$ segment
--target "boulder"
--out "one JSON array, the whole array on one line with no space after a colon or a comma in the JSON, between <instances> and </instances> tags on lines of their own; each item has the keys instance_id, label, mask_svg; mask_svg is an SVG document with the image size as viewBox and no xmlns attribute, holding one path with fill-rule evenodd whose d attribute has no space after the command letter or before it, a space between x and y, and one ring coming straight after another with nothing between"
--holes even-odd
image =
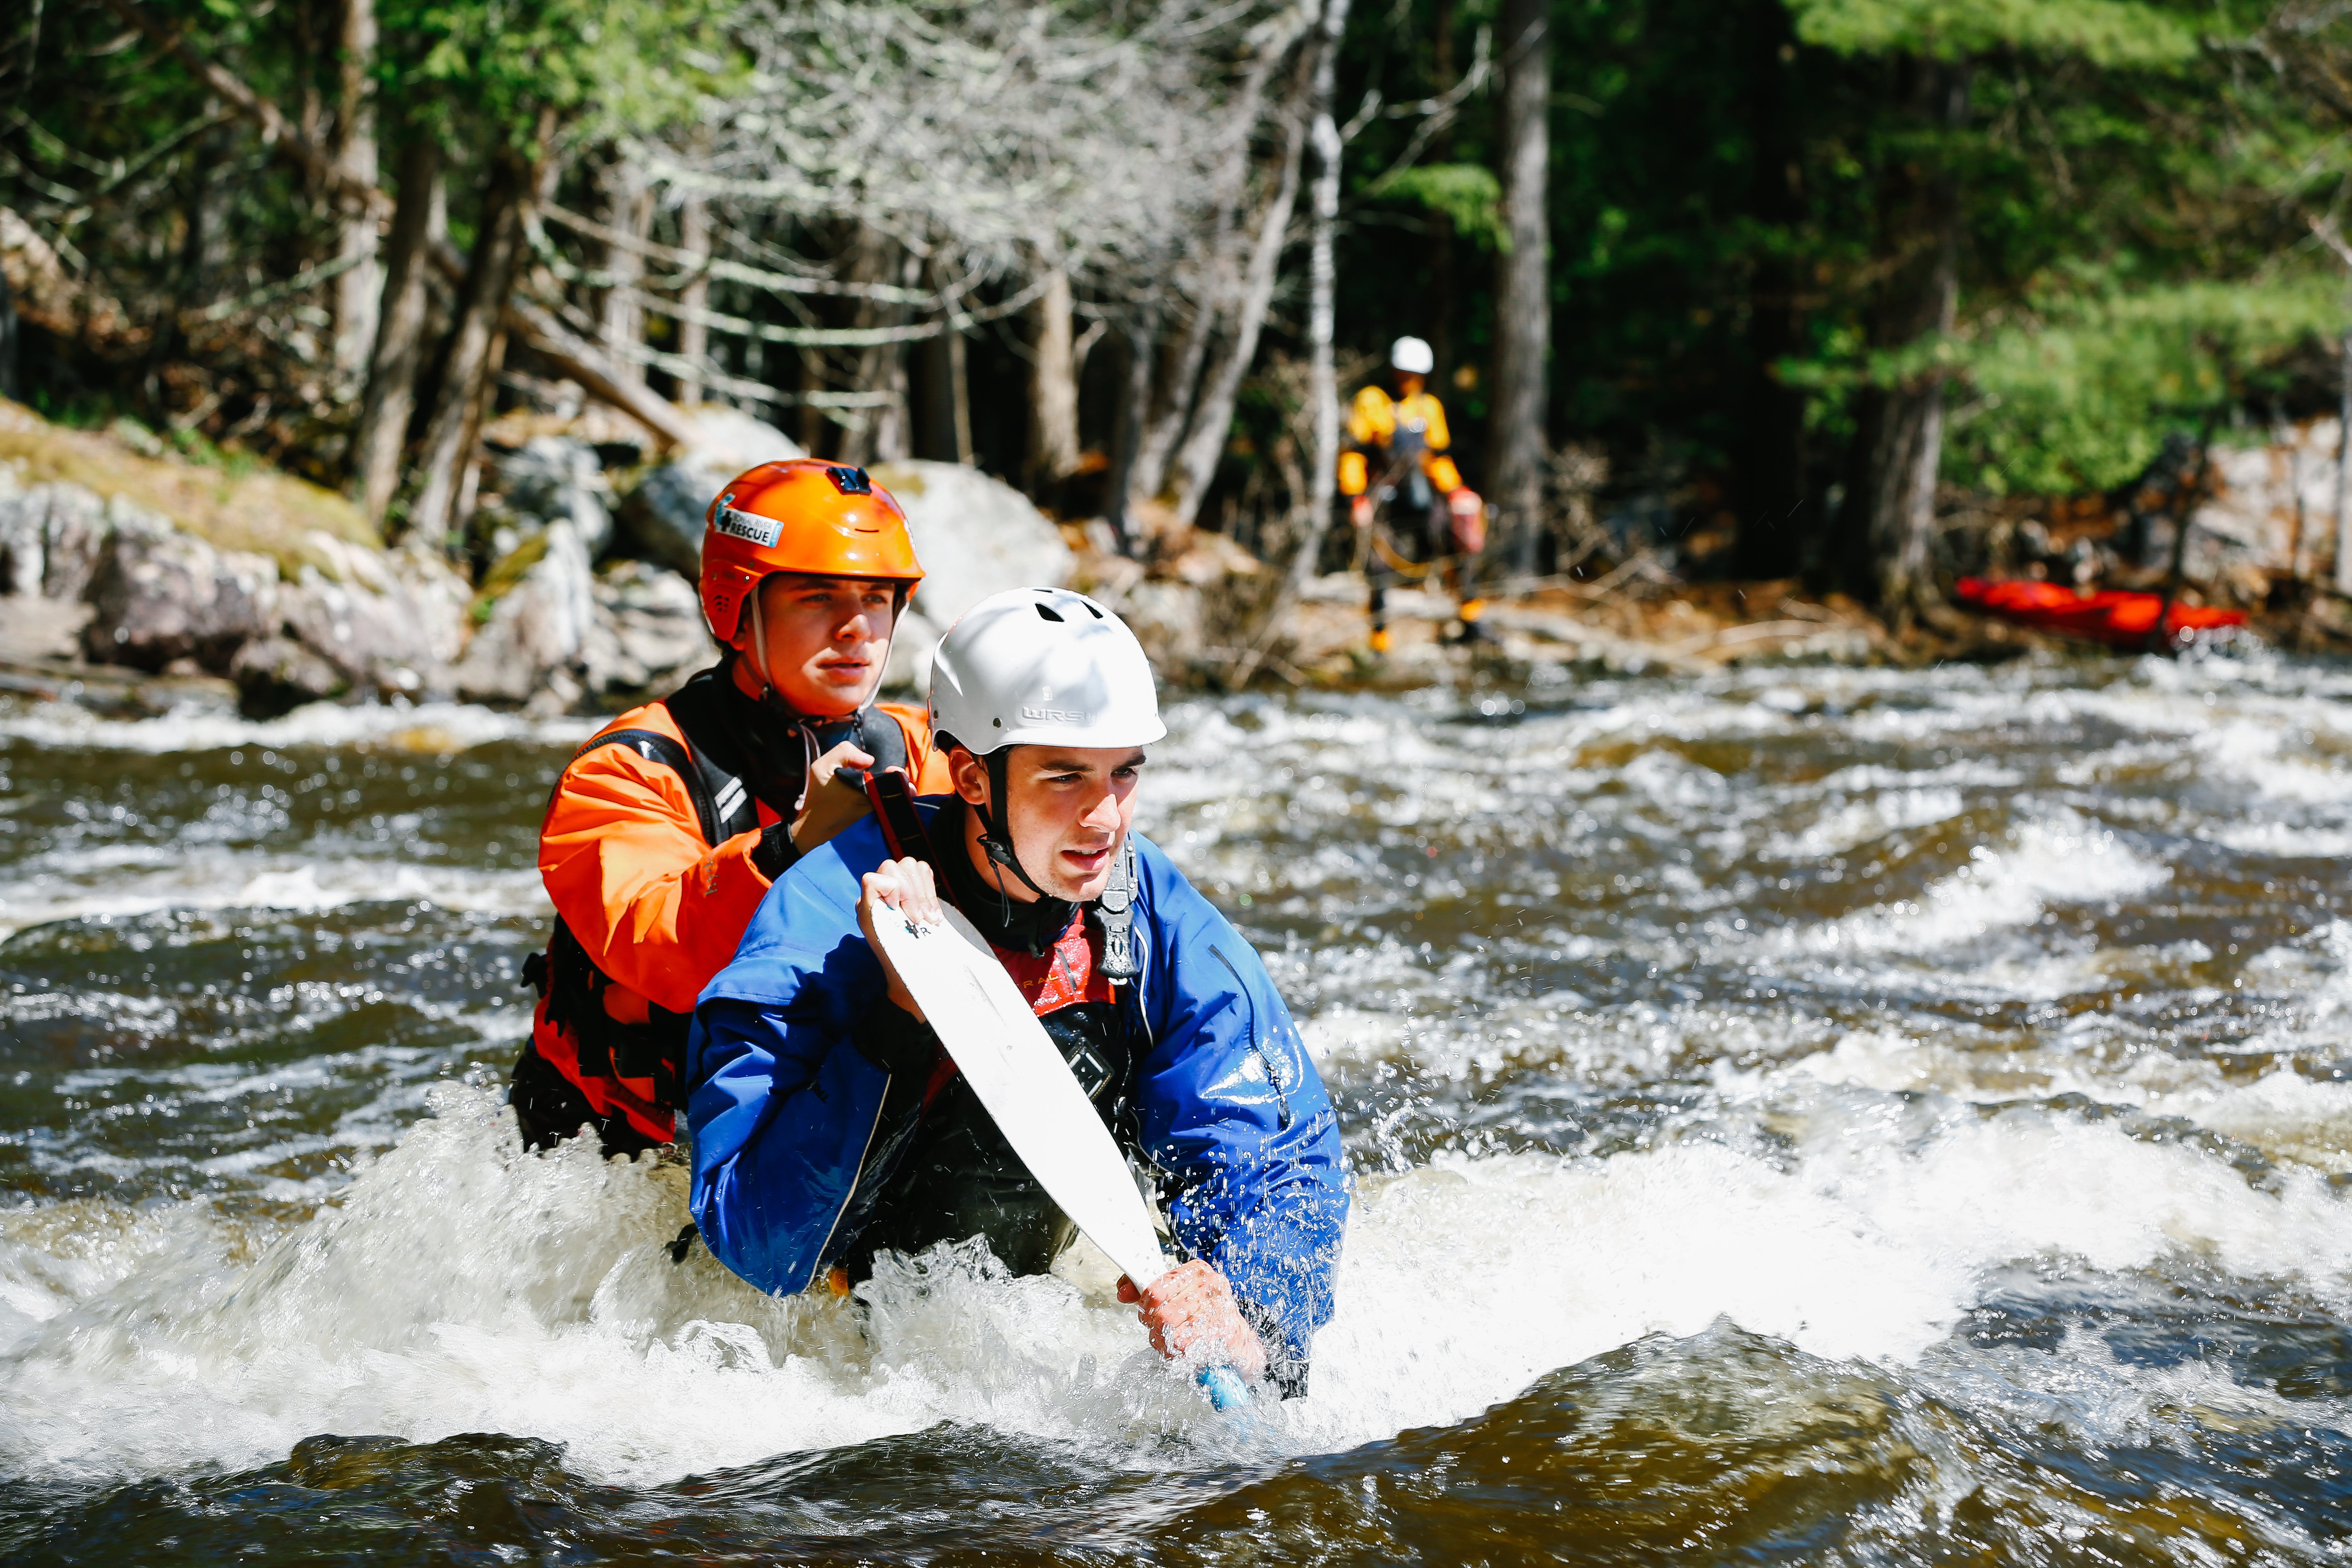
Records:
<instances>
[{"instance_id":1,"label":"boulder","mask_svg":"<svg viewBox=\"0 0 2352 1568\"><path fill-rule=\"evenodd\" d=\"M241 708L257 717L276 716L305 703L335 697L346 691L351 684L344 673L322 656L289 637L271 637L243 643L230 660L227 673L239 689Z\"/></svg>"},{"instance_id":2,"label":"boulder","mask_svg":"<svg viewBox=\"0 0 2352 1568\"><path fill-rule=\"evenodd\" d=\"M529 525L541 526L558 520L571 521L592 558L601 555L613 537L608 483L595 450L584 441L564 437L543 435L532 437L497 465L497 486L506 511Z\"/></svg>"},{"instance_id":3,"label":"boulder","mask_svg":"<svg viewBox=\"0 0 2352 1568\"><path fill-rule=\"evenodd\" d=\"M326 569L307 561L278 595L282 632L339 671L340 685L385 695L436 693L446 688L446 667L462 638L463 586L446 568L415 556L394 556L317 534L310 544Z\"/></svg>"},{"instance_id":4,"label":"boulder","mask_svg":"<svg viewBox=\"0 0 2352 1568\"><path fill-rule=\"evenodd\" d=\"M1134 632L1164 682L1189 679L1207 653L1206 616L1202 589L1180 580L1149 580L1134 584L1118 607L1119 616Z\"/></svg>"},{"instance_id":5,"label":"boulder","mask_svg":"<svg viewBox=\"0 0 2352 1568\"><path fill-rule=\"evenodd\" d=\"M457 661L465 647L469 631L473 588L437 551L413 535L382 559L415 615L418 637L427 658L444 671Z\"/></svg>"},{"instance_id":6,"label":"boulder","mask_svg":"<svg viewBox=\"0 0 2352 1568\"><path fill-rule=\"evenodd\" d=\"M804 456L801 448L779 430L741 411L721 405L708 405L694 414L696 438L665 464L654 468L620 505L617 521L644 556L690 579L698 574L701 538L709 508L727 481L757 464Z\"/></svg>"},{"instance_id":7,"label":"boulder","mask_svg":"<svg viewBox=\"0 0 2352 1568\"><path fill-rule=\"evenodd\" d=\"M688 675L717 661L719 648L707 629L696 589L676 574L642 562L620 562L593 581L594 625L580 653L581 675L589 692L602 696L661 695L681 684Z\"/></svg>"},{"instance_id":8,"label":"boulder","mask_svg":"<svg viewBox=\"0 0 2352 1568\"><path fill-rule=\"evenodd\" d=\"M459 695L476 701L528 702L537 709L568 710L584 690L570 670L588 641L595 618L593 580L587 551L570 522L557 521L492 569L477 606L483 623L451 675Z\"/></svg>"},{"instance_id":9,"label":"boulder","mask_svg":"<svg viewBox=\"0 0 2352 1568\"><path fill-rule=\"evenodd\" d=\"M94 613L81 634L84 654L92 661L160 670L178 660L191 659L206 671L224 672L243 643L275 633L279 619L278 563L264 555L218 550L159 516L134 509L119 499L106 509L112 526L100 545L86 595Z\"/></svg>"},{"instance_id":10,"label":"boulder","mask_svg":"<svg viewBox=\"0 0 2352 1568\"><path fill-rule=\"evenodd\" d=\"M2282 574L2311 569L2313 560L2327 550L2332 529L2339 424L2336 418L2320 418L2274 430L2267 445L2236 447L2217 442L2211 449L2207 498L2198 506L2184 564L2191 581L2212 582L2236 567ZM2141 564L2153 567L2169 566L2173 534L2168 504L2161 501L2143 545ZM2156 489L2196 472L2192 449L2184 447L2161 454L2139 484L2142 489Z\"/></svg>"},{"instance_id":11,"label":"boulder","mask_svg":"<svg viewBox=\"0 0 2352 1568\"><path fill-rule=\"evenodd\" d=\"M934 461L912 461L878 466L872 471L875 481L889 490L907 513L916 552L927 574L913 600L914 609L934 626L950 626L970 605L992 594L1021 586L1063 586L1072 579L1077 561L1057 527L1014 489L969 466Z\"/></svg>"},{"instance_id":12,"label":"boulder","mask_svg":"<svg viewBox=\"0 0 2352 1568\"><path fill-rule=\"evenodd\" d=\"M40 598L46 552L44 548L46 507L33 504L14 466L0 462L0 596L25 599Z\"/></svg>"},{"instance_id":13,"label":"boulder","mask_svg":"<svg viewBox=\"0 0 2352 1568\"><path fill-rule=\"evenodd\" d=\"M100 546L110 526L108 503L93 492L78 485L53 481L22 487L12 484L0 500L0 595L71 600L82 597L95 571Z\"/></svg>"}]
</instances>

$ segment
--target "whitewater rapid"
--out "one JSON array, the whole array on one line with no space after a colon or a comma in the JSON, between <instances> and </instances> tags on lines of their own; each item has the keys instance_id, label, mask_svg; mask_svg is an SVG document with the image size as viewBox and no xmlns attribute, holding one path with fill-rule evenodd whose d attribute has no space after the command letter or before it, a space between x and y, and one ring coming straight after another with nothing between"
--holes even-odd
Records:
<instances>
[{"instance_id":1,"label":"whitewater rapid","mask_svg":"<svg viewBox=\"0 0 2352 1568\"><path fill-rule=\"evenodd\" d=\"M496 1085L526 1022L510 975L545 919L524 847L549 774L584 731L465 710L309 710L271 724L99 721L44 708L0 714L6 770L55 797L13 813L0 902L16 1064L0 1220L0 1476L124 1478L271 1463L310 1435L501 1433L557 1442L577 1472L634 1486L954 1423L1065 1443L1138 1469L1329 1452L1471 1418L1549 1373L1643 1339L1743 1331L1980 1410L2030 1411L2090 1446L2221 1423L2344 1422L2343 1394L2296 1396L2210 1360L2141 1358L2084 1315L2031 1344L1979 1331L2002 1312L2144 1311L2158 1297L2263 1300L2321 1321L2352 1322L2352 921L2336 917L2334 860L2352 843L2352 679L2323 668L2222 659L2063 670L1783 671L1686 684L1538 682L1517 713L1449 696L1180 703L1149 771L1145 826L1261 946L1336 1090L1358 1178L1334 1320L1318 1340L1311 1396L1227 1423L1158 1361L1084 1258L1033 1280L945 1252L886 1269L851 1302L763 1300L697 1250L675 1265L667 1249L686 1218L682 1169L520 1152ZM93 785L112 757L190 780L155 810ZM204 966L151 983L137 966L177 945ZM335 974L339 954L389 953L371 973Z\"/></svg>"}]
</instances>

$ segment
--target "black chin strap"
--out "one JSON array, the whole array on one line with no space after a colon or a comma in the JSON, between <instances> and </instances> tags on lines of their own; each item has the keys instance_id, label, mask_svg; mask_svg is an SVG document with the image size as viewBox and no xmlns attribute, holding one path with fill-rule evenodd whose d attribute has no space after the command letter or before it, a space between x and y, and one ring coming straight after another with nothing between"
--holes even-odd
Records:
<instances>
[{"instance_id":1,"label":"black chin strap","mask_svg":"<svg viewBox=\"0 0 2352 1568\"><path fill-rule=\"evenodd\" d=\"M1009 747L1001 747L985 757L991 784L989 801L975 806L982 831L981 842L991 861L1013 872L1015 877L1041 899L1055 898L1034 880L1020 863L1009 837L1009 830L1000 826L992 811L992 804L1007 798Z\"/></svg>"}]
</instances>

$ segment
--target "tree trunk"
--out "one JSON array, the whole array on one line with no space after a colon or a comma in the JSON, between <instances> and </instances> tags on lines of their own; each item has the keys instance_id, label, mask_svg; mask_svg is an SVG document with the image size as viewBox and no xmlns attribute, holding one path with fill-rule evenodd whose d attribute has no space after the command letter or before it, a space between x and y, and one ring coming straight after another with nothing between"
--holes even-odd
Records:
<instances>
[{"instance_id":1,"label":"tree trunk","mask_svg":"<svg viewBox=\"0 0 2352 1568\"><path fill-rule=\"evenodd\" d=\"M2335 544L2335 581L2338 594L2352 595L2352 506L2347 506L2347 500L2352 500L2352 327L2342 334L2339 362L2339 436L2336 451L2336 468L2333 500Z\"/></svg>"},{"instance_id":2,"label":"tree trunk","mask_svg":"<svg viewBox=\"0 0 2352 1568\"><path fill-rule=\"evenodd\" d=\"M1259 215L1238 306L1203 374L1202 393L1185 439L1173 458L1170 487L1178 520L1186 524L1193 522L1228 439L1234 406L1240 384L1252 362L1276 279L1277 267L1297 195L1308 122L1308 102L1322 47L1317 39L1300 49L1290 89L1276 110L1282 132L1274 189Z\"/></svg>"},{"instance_id":3,"label":"tree trunk","mask_svg":"<svg viewBox=\"0 0 2352 1568\"><path fill-rule=\"evenodd\" d=\"M698 269L679 289L679 302L688 313L678 319L678 355L692 365L699 366L709 351L708 326L692 316L708 309L709 288L708 274ZM710 227L708 200L698 195L688 195L681 205L679 219L679 249L698 264L707 261L710 252ZM679 377L673 400L683 407L698 405L703 395L700 377L689 371Z\"/></svg>"},{"instance_id":4,"label":"tree trunk","mask_svg":"<svg viewBox=\"0 0 2352 1568\"><path fill-rule=\"evenodd\" d=\"M1254 677L1290 607L1315 573L1336 502L1340 421L1334 357L1336 277L1333 252L1343 146L1332 112L1339 47L1350 0L1322 0L1308 104L1312 117L1308 140L1316 154L1316 173L1310 194L1309 296L1307 323L1309 361L1307 388L1313 433L1306 496L1292 501L1307 514L1288 572L1232 677L1234 687L1244 687Z\"/></svg>"},{"instance_id":5,"label":"tree trunk","mask_svg":"<svg viewBox=\"0 0 2352 1568\"><path fill-rule=\"evenodd\" d=\"M18 377L18 328L12 293L5 273L0 273L0 396L16 400L20 395Z\"/></svg>"},{"instance_id":6,"label":"tree trunk","mask_svg":"<svg viewBox=\"0 0 2352 1568\"><path fill-rule=\"evenodd\" d=\"M1435 379L1441 389L1455 366L1451 329L1456 289L1455 269L1456 237L1452 219L1440 210L1428 214L1429 305L1421 329L1432 347ZM1453 0L1437 0L1433 11L1431 96L1442 98L1456 86L1454 43L1455 14ZM1454 156L1453 132L1450 123L1433 135L1424 159L1433 165L1451 163Z\"/></svg>"},{"instance_id":7,"label":"tree trunk","mask_svg":"<svg viewBox=\"0 0 2352 1568\"><path fill-rule=\"evenodd\" d=\"M1867 389L1859 403L1855 470L1844 506L1845 580L1900 631L1941 604L1933 577L1934 499L1942 446L1946 372L1931 366L1895 384ZM1956 314L1961 216L1958 181L1947 163L1920 178L1908 163L1892 173L1880 199L1890 229L1881 246L1892 268L1871 322L1870 347L1882 352L1909 348L1950 332ZM1946 133L1959 130L1968 117L1969 66L1911 58L1901 65L1916 120Z\"/></svg>"},{"instance_id":8,"label":"tree trunk","mask_svg":"<svg viewBox=\"0 0 2352 1568\"><path fill-rule=\"evenodd\" d=\"M335 278L333 361L338 375L353 383L369 371L383 284L376 260L378 246L378 216L370 205L341 200L331 190L326 198L339 208L337 259L352 263ZM373 72L377 37L373 0L343 0L339 54L341 92L332 157L340 174L352 184L373 187L379 179Z\"/></svg>"},{"instance_id":9,"label":"tree trunk","mask_svg":"<svg viewBox=\"0 0 2352 1568\"><path fill-rule=\"evenodd\" d=\"M1158 499L1168 489L1172 461L1192 405L1192 395L1221 312L1222 288L1197 300L1182 336L1169 355L1142 420L1130 478L1131 492L1138 497ZM1211 247L1230 242L1226 234L1212 230Z\"/></svg>"},{"instance_id":10,"label":"tree trunk","mask_svg":"<svg viewBox=\"0 0 2352 1568\"><path fill-rule=\"evenodd\" d=\"M1309 357L1307 395L1313 414L1313 448L1310 458L1306 527L1289 575L1294 595L1314 575L1336 501L1336 470L1339 455L1340 415L1334 356L1336 280L1333 245L1339 198L1342 143L1332 112L1339 42L1344 29L1350 0L1324 0L1320 40L1313 85L1311 142L1318 163L1310 197L1311 223L1307 338Z\"/></svg>"},{"instance_id":11,"label":"tree trunk","mask_svg":"<svg viewBox=\"0 0 2352 1568\"><path fill-rule=\"evenodd\" d=\"M434 413L423 446L424 485L410 513L409 527L436 544L443 542L457 521L457 500L472 454L467 437L476 427L484 385L501 331L521 240L522 206L533 184L531 170L512 153L495 158L449 342L445 354Z\"/></svg>"},{"instance_id":12,"label":"tree trunk","mask_svg":"<svg viewBox=\"0 0 2352 1568\"><path fill-rule=\"evenodd\" d=\"M950 330L945 335L950 401L958 463L967 466L977 464L971 426L967 346L962 333Z\"/></svg>"},{"instance_id":13,"label":"tree trunk","mask_svg":"<svg viewBox=\"0 0 2352 1568\"><path fill-rule=\"evenodd\" d=\"M380 527L399 482L400 460L414 412L428 306L426 249L440 205L440 148L430 132L415 132L401 148L397 175L399 185L377 325L359 422L353 437L350 474L364 513Z\"/></svg>"},{"instance_id":14,"label":"tree trunk","mask_svg":"<svg viewBox=\"0 0 2352 1568\"><path fill-rule=\"evenodd\" d=\"M1139 432L1125 493L1129 499L1160 498L1171 489L1171 466L1195 403L1194 395L1212 342L1243 295L1243 267L1237 253L1248 242L1239 225L1250 191L1252 136L1237 134L1219 177L1220 195L1200 251L1207 258L1181 336L1167 355L1146 358L1146 374L1152 376L1150 398L1139 412ZM1286 30L1266 41L1233 101L1232 121L1244 132L1253 132L1263 112L1270 82L1311 20L1294 11ZM1156 321L1163 316L1157 300L1150 309Z\"/></svg>"},{"instance_id":15,"label":"tree trunk","mask_svg":"<svg viewBox=\"0 0 2352 1568\"><path fill-rule=\"evenodd\" d=\"M1135 529L1131 510L1135 489L1135 477L1152 394L1157 324L1157 312L1146 309L1126 323L1118 337L1122 350L1123 388L1112 446L1112 468L1107 500L1107 514L1119 554L1130 557L1136 554Z\"/></svg>"},{"instance_id":16,"label":"tree trunk","mask_svg":"<svg viewBox=\"0 0 2352 1568\"><path fill-rule=\"evenodd\" d=\"M842 408L830 416L842 432L835 453L836 460L850 466L863 466L873 460L881 410L871 406ZM856 285L886 282L892 270L889 260L897 247L880 229L860 223L846 280ZM885 372L882 344L868 344L856 351L850 379L852 391L862 393L877 391ZM892 310L868 297L858 298L850 324L860 329L896 324Z\"/></svg>"},{"instance_id":17,"label":"tree trunk","mask_svg":"<svg viewBox=\"0 0 2352 1568\"><path fill-rule=\"evenodd\" d=\"M1753 580L1788 577L1802 570L1808 546L1823 523L1821 509L1808 495L1804 393L1782 381L1776 366L1803 349L1805 324L1796 258L1768 245L1751 282L1742 425L1736 451L1735 510L1739 521L1732 566L1736 576ZM1750 113L1753 156L1751 209L1755 221L1769 231L1786 231L1802 216L1793 141L1789 121L1783 52L1793 40L1783 0L1751 0L1747 19L1748 77L1756 91Z\"/></svg>"},{"instance_id":18,"label":"tree trunk","mask_svg":"<svg viewBox=\"0 0 2352 1568\"><path fill-rule=\"evenodd\" d=\"M1077 390L1073 351L1073 293L1067 274L1056 261L1041 257L1038 264L1044 271L1045 289L1030 309L1029 416L1024 460L1024 485L1033 496L1045 496L1076 468L1079 457Z\"/></svg>"},{"instance_id":19,"label":"tree trunk","mask_svg":"<svg viewBox=\"0 0 2352 1568\"><path fill-rule=\"evenodd\" d=\"M1545 0L1503 0L1499 39L1503 76L1498 154L1502 166L1502 205L1510 244L1498 258L1496 309L1496 354L1489 453L1490 485L1500 516L1499 540L1510 543L1520 573L1532 575L1542 520L1542 491L1546 456L1546 387L1550 326L1548 279L1548 189L1549 64L1549 6Z\"/></svg>"},{"instance_id":20,"label":"tree trunk","mask_svg":"<svg viewBox=\"0 0 2352 1568\"><path fill-rule=\"evenodd\" d=\"M877 346L875 352L878 361L875 389L887 395L887 400L872 413L870 443L864 461L871 463L901 463L913 456L908 344L895 342Z\"/></svg>"},{"instance_id":21,"label":"tree trunk","mask_svg":"<svg viewBox=\"0 0 2352 1568\"><path fill-rule=\"evenodd\" d=\"M650 238L654 196L641 169L625 157L617 157L602 171L606 225L637 244L613 243L606 246L604 268L611 280L603 296L600 339L618 373L642 379L644 374L633 354L645 342L645 314L640 291L646 263L642 245Z\"/></svg>"}]
</instances>

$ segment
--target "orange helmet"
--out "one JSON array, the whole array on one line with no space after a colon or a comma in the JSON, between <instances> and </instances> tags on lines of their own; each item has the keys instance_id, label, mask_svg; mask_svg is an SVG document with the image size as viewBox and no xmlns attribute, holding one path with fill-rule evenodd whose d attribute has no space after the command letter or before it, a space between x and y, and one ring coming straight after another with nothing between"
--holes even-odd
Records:
<instances>
[{"instance_id":1,"label":"orange helmet","mask_svg":"<svg viewBox=\"0 0 2352 1568\"><path fill-rule=\"evenodd\" d=\"M731 642L739 628L744 602L761 579L772 574L786 573L886 581L900 584L902 596L923 578L899 505L862 469L815 459L801 458L761 464L725 485L708 513L698 586L708 623L720 643Z\"/></svg>"}]
</instances>

